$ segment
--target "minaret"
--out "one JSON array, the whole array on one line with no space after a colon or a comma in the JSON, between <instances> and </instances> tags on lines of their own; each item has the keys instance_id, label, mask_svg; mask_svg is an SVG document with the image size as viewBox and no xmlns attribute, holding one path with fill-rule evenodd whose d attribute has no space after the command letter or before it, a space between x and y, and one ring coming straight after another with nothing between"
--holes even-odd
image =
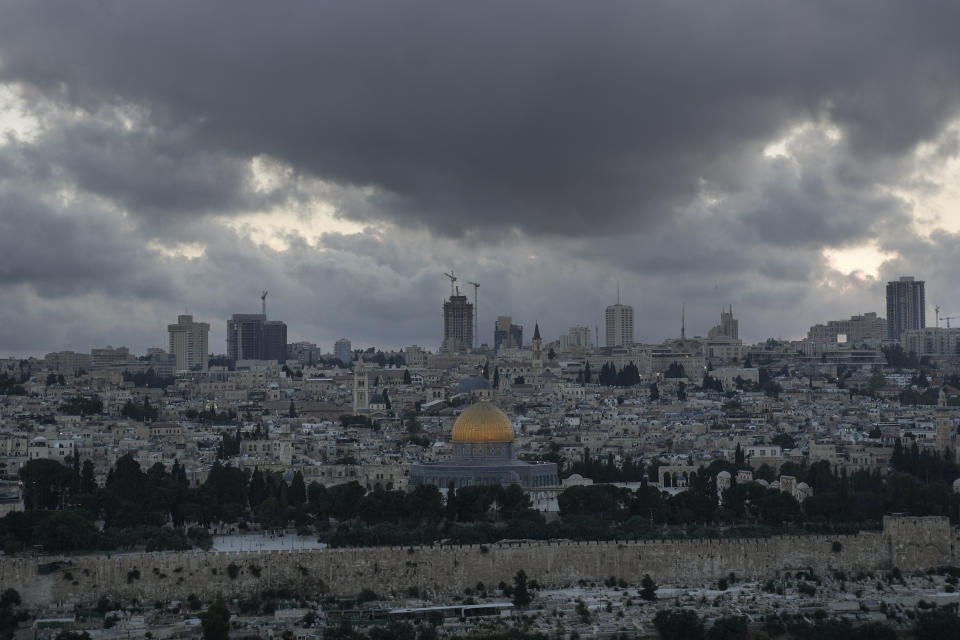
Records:
<instances>
[{"instance_id":1,"label":"minaret","mask_svg":"<svg viewBox=\"0 0 960 640\"><path fill-rule=\"evenodd\" d=\"M936 441L937 450L942 453L951 449L953 445L952 438L952 419L947 404L946 396L942 388L939 395L935 421Z\"/></svg>"},{"instance_id":2,"label":"minaret","mask_svg":"<svg viewBox=\"0 0 960 640\"><path fill-rule=\"evenodd\" d=\"M359 415L367 413L369 409L369 395L368 374L363 365L362 359L355 366L353 372L353 411L354 415Z\"/></svg>"},{"instance_id":3,"label":"minaret","mask_svg":"<svg viewBox=\"0 0 960 640\"><path fill-rule=\"evenodd\" d=\"M542 342L539 330L539 326L536 322L533 338L531 342L532 356L532 360L531 365L532 371L535 375L539 375L542 373L543 365Z\"/></svg>"}]
</instances>

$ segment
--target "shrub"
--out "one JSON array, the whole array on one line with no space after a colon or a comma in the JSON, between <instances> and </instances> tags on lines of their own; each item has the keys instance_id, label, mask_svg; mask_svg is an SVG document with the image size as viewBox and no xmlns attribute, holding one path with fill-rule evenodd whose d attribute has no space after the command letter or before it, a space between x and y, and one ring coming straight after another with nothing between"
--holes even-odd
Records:
<instances>
[{"instance_id":1,"label":"shrub","mask_svg":"<svg viewBox=\"0 0 960 640\"><path fill-rule=\"evenodd\" d=\"M658 612L652 621L662 640L703 640L705 636L704 631L704 624L694 611L688 609L676 610L663 609Z\"/></svg>"},{"instance_id":2,"label":"shrub","mask_svg":"<svg viewBox=\"0 0 960 640\"><path fill-rule=\"evenodd\" d=\"M356 599L359 604L361 604L372 601L378 600L379 596L372 589L368 588L363 588L358 594Z\"/></svg>"}]
</instances>

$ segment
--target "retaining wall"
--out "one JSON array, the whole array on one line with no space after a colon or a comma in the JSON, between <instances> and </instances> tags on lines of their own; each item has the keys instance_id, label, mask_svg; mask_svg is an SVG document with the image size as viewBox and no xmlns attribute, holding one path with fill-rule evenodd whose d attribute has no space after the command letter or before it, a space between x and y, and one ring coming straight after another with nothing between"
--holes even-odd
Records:
<instances>
[{"instance_id":1,"label":"retaining wall","mask_svg":"<svg viewBox=\"0 0 960 640\"><path fill-rule=\"evenodd\" d=\"M271 589L290 588L308 597L327 594L352 595L367 587L382 595L403 595L411 586L434 597L458 593L481 582L491 587L507 581L521 568L544 587L560 587L580 581L598 582L612 576L635 584L647 572L659 583L700 585L732 572L740 577L762 579L801 569L812 569L820 574L838 569L850 573L881 570L895 566L906 572L959 563L960 540L945 518L917 518L885 517L883 533L867 532L844 536L790 536L752 539L603 542L542 542L477 545L255 552L171 552L0 559L0 588L15 587L29 605L52 603L93 603L102 596L146 601L184 599L192 593L205 600L217 596L238 597ZM40 566L55 562L65 563L47 574Z\"/></svg>"}]
</instances>

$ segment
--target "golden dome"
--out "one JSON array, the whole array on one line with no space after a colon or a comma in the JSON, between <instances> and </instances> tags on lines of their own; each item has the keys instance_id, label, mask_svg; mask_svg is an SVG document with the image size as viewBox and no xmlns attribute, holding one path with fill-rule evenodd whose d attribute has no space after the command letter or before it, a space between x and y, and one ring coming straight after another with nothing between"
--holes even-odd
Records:
<instances>
[{"instance_id":1,"label":"golden dome","mask_svg":"<svg viewBox=\"0 0 960 640\"><path fill-rule=\"evenodd\" d=\"M482 401L469 406L457 419L452 430L451 439L452 443L512 443L514 439L514 431L510 420L500 409L490 402Z\"/></svg>"}]
</instances>

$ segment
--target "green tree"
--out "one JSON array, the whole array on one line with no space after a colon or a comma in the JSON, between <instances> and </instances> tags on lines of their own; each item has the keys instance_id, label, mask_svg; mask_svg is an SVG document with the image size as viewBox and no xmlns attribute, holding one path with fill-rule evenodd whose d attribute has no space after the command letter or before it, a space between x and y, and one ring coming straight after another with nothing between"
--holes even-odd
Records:
<instances>
[{"instance_id":1,"label":"green tree","mask_svg":"<svg viewBox=\"0 0 960 640\"><path fill-rule=\"evenodd\" d=\"M705 636L704 624L694 611L688 609L676 610L663 609L657 612L653 620L654 625L662 640L704 640Z\"/></svg>"},{"instance_id":2,"label":"green tree","mask_svg":"<svg viewBox=\"0 0 960 640\"><path fill-rule=\"evenodd\" d=\"M142 403L138 405L131 400L128 400L121 409L121 415L132 420L139 421L156 420L159 414L158 410L150 404L149 399L145 397Z\"/></svg>"},{"instance_id":3,"label":"green tree","mask_svg":"<svg viewBox=\"0 0 960 640\"><path fill-rule=\"evenodd\" d=\"M737 470L748 469L745 458L745 453L742 448L738 442L735 449L735 457L734 464Z\"/></svg>"},{"instance_id":4,"label":"green tree","mask_svg":"<svg viewBox=\"0 0 960 640\"><path fill-rule=\"evenodd\" d=\"M942 608L919 614L914 631L916 640L953 640L960 637L960 618L956 613Z\"/></svg>"},{"instance_id":5,"label":"green tree","mask_svg":"<svg viewBox=\"0 0 960 640\"><path fill-rule=\"evenodd\" d=\"M21 605L21 598L18 592L12 588L8 588L0 594L0 640L11 640L16 632L19 623L29 619L29 615L25 611L14 609Z\"/></svg>"},{"instance_id":6,"label":"green tree","mask_svg":"<svg viewBox=\"0 0 960 640\"><path fill-rule=\"evenodd\" d=\"M287 522L286 510L282 506L279 499L271 496L267 498L256 508L255 512L256 520L265 528L277 528L285 526Z\"/></svg>"},{"instance_id":7,"label":"green tree","mask_svg":"<svg viewBox=\"0 0 960 640\"><path fill-rule=\"evenodd\" d=\"M222 598L218 598L201 617L201 621L204 640L229 640L230 622L230 613Z\"/></svg>"},{"instance_id":8,"label":"green tree","mask_svg":"<svg viewBox=\"0 0 960 640\"><path fill-rule=\"evenodd\" d=\"M102 400L96 395L88 397L78 396L70 399L60 407L60 412L69 415L77 415L81 416L101 414L103 407Z\"/></svg>"},{"instance_id":9,"label":"green tree","mask_svg":"<svg viewBox=\"0 0 960 640\"><path fill-rule=\"evenodd\" d=\"M649 574L645 574L641 582L640 596L643 600L650 601L654 601L657 599L656 594L657 586L656 584Z\"/></svg>"},{"instance_id":10,"label":"green tree","mask_svg":"<svg viewBox=\"0 0 960 640\"><path fill-rule=\"evenodd\" d=\"M412 382L411 375L409 369L405 369L404 371L403 380L403 384L406 385L410 385Z\"/></svg>"},{"instance_id":11,"label":"green tree","mask_svg":"<svg viewBox=\"0 0 960 640\"><path fill-rule=\"evenodd\" d=\"M95 476L95 470L93 462L87 458L82 464L80 484L80 492L84 494L92 494L96 491L97 487Z\"/></svg>"},{"instance_id":12,"label":"green tree","mask_svg":"<svg viewBox=\"0 0 960 640\"><path fill-rule=\"evenodd\" d=\"M672 362L669 366L664 376L666 378L685 378L686 374L684 368L682 364L678 362Z\"/></svg>"},{"instance_id":13,"label":"green tree","mask_svg":"<svg viewBox=\"0 0 960 640\"><path fill-rule=\"evenodd\" d=\"M776 435L771 439L771 443L786 449L792 449L796 447L795 439L790 435L785 433L781 433Z\"/></svg>"},{"instance_id":14,"label":"green tree","mask_svg":"<svg viewBox=\"0 0 960 640\"><path fill-rule=\"evenodd\" d=\"M658 385L654 382L655 383L650 383L649 388L649 400L652 402L658 401L660 396Z\"/></svg>"},{"instance_id":15,"label":"green tree","mask_svg":"<svg viewBox=\"0 0 960 640\"><path fill-rule=\"evenodd\" d=\"M887 382L883 372L879 369L873 371L867 385L867 388L869 395L874 396L879 388L885 386Z\"/></svg>"},{"instance_id":16,"label":"green tree","mask_svg":"<svg viewBox=\"0 0 960 640\"><path fill-rule=\"evenodd\" d=\"M524 609L533 600L528 588L528 582L526 574L524 570L520 568L513 578L513 605L520 609Z\"/></svg>"},{"instance_id":17,"label":"green tree","mask_svg":"<svg viewBox=\"0 0 960 640\"><path fill-rule=\"evenodd\" d=\"M24 504L27 509L56 509L62 507L73 480L73 475L70 469L55 460L41 458L28 461L20 470L19 474L23 487Z\"/></svg>"},{"instance_id":18,"label":"green tree","mask_svg":"<svg viewBox=\"0 0 960 640\"><path fill-rule=\"evenodd\" d=\"M740 616L725 616L717 620L709 630L707 634L707 640L746 640L748 631L747 618Z\"/></svg>"},{"instance_id":19,"label":"green tree","mask_svg":"<svg viewBox=\"0 0 960 640\"><path fill-rule=\"evenodd\" d=\"M293 478L292 478L288 495L290 503L294 505L302 505L306 500L306 486L302 472L298 470L294 474Z\"/></svg>"},{"instance_id":20,"label":"green tree","mask_svg":"<svg viewBox=\"0 0 960 640\"><path fill-rule=\"evenodd\" d=\"M297 413L294 401L292 400L291 400L289 405L288 412L288 417L291 418L295 418L297 417Z\"/></svg>"},{"instance_id":21,"label":"green tree","mask_svg":"<svg viewBox=\"0 0 960 640\"><path fill-rule=\"evenodd\" d=\"M66 510L52 513L39 524L35 529L34 539L36 543L43 545L45 551L54 552L63 552L96 549L98 541L98 531L89 512L82 510Z\"/></svg>"}]
</instances>

